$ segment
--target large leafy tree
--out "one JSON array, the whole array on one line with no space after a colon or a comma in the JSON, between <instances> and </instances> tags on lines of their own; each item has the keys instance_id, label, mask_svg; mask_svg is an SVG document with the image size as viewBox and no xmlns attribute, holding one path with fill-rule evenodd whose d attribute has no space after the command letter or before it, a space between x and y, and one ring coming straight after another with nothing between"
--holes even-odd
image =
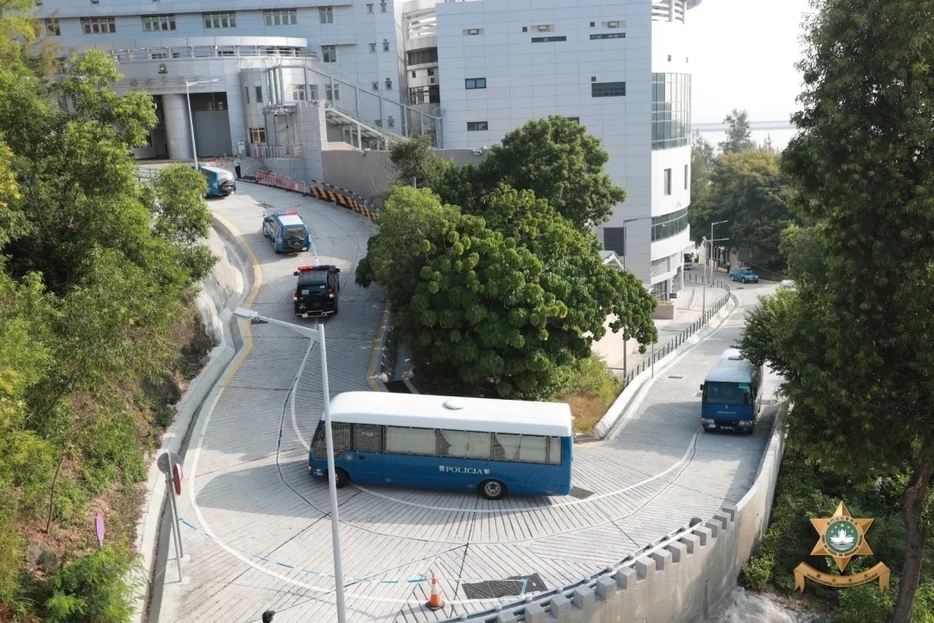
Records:
<instances>
[{"instance_id":1,"label":"large leafy tree","mask_svg":"<svg viewBox=\"0 0 934 623\"><path fill-rule=\"evenodd\" d=\"M751 124L746 110L740 110L734 109L724 117L723 123L727 126L726 133L726 139L717 145L722 153L735 153L756 148L756 144L751 138Z\"/></svg>"},{"instance_id":2,"label":"large leafy tree","mask_svg":"<svg viewBox=\"0 0 934 623\"><path fill-rule=\"evenodd\" d=\"M692 205L703 200L707 195L711 181L712 175L716 165L715 148L705 139L699 131L695 131L692 137L691 152L691 173L690 188Z\"/></svg>"},{"instance_id":3,"label":"large leafy tree","mask_svg":"<svg viewBox=\"0 0 934 623\"><path fill-rule=\"evenodd\" d=\"M392 192L380 217L381 232L371 240L368 257L358 270L357 279L363 286L375 282L385 287L394 309L394 325L418 362L418 376L435 391L470 395L536 399L550 397L561 375L577 360L589 355L592 340L603 336L606 316L612 316L611 329L624 331L644 344L657 338L651 317L655 302L631 274L618 272L602 264L593 234L579 230L531 193L502 186L485 196L476 214L465 214L456 207L446 206L430 191L399 187Z\"/></svg>"},{"instance_id":4,"label":"large leafy tree","mask_svg":"<svg viewBox=\"0 0 934 623\"><path fill-rule=\"evenodd\" d=\"M625 200L625 190L613 184L603 168L609 159L598 139L587 133L585 128L576 122L561 116L552 116L543 119L533 120L507 134L500 145L494 146L478 167L449 168L435 188L444 202L460 206L468 213L480 205L480 199L495 190L499 184L506 184L518 190L530 190L538 197L546 199L555 211L581 230L589 230L591 226L606 221L615 206Z\"/></svg>"},{"instance_id":5,"label":"large leafy tree","mask_svg":"<svg viewBox=\"0 0 934 623\"><path fill-rule=\"evenodd\" d=\"M926 534L922 516L925 495L930 493L934 467L934 309L934 125L930 122L934 101L934 4L901 0L827 0L819 5L807 32L808 52L801 64L805 86L794 122L801 130L785 151L785 169L792 175L800 196L796 204L802 215L815 222L826 269L803 283L796 296L780 296L764 302L747 327L742 346L753 359L770 361L786 377L785 390L794 407L789 414L789 430L795 441L826 468L858 479L907 472L900 500L906 531L905 553L893 623L909 623L921 573Z\"/></svg>"}]
</instances>

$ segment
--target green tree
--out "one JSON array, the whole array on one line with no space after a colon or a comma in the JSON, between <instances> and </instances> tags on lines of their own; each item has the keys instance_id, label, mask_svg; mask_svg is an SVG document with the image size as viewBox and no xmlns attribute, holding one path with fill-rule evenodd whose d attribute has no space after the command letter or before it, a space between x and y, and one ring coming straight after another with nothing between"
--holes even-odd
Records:
<instances>
[{"instance_id":1,"label":"green tree","mask_svg":"<svg viewBox=\"0 0 934 623\"><path fill-rule=\"evenodd\" d=\"M418 375L435 390L470 395L536 399L550 397L573 363L589 355L591 342L603 336L606 316L613 316L611 330L622 330L645 345L658 337L651 316L655 302L635 278L602 265L593 233L578 230L530 192L501 187L483 198L479 217L442 204L430 191L400 188L393 191L380 217L381 230L368 249L373 258L358 273L358 281L367 286L371 280L387 288L387 296L394 301L394 325L419 363ZM391 264L376 260L392 257Z\"/></svg>"},{"instance_id":2,"label":"green tree","mask_svg":"<svg viewBox=\"0 0 934 623\"><path fill-rule=\"evenodd\" d=\"M711 183L709 199L709 210L695 215L695 221L703 215L709 218L708 223L717 220L729 220L719 231L729 238L729 247L752 250L757 261L764 263L779 262L783 257L779 249L781 232L795 221L795 217L788 207L789 179L780 169L778 155L758 150L745 151L724 153L720 156Z\"/></svg>"},{"instance_id":3,"label":"green tree","mask_svg":"<svg viewBox=\"0 0 934 623\"><path fill-rule=\"evenodd\" d=\"M582 230L589 230L593 224L605 223L615 206L625 200L625 190L614 185L603 169L609 158L598 139L588 134L579 123L560 116L551 116L545 119L533 120L507 134L500 145L494 146L478 167L465 167L450 170L438 189L443 202L461 206L467 213L481 208L481 199L502 184L521 190L531 190L536 197L547 200L557 213Z\"/></svg>"},{"instance_id":4,"label":"green tree","mask_svg":"<svg viewBox=\"0 0 934 623\"><path fill-rule=\"evenodd\" d=\"M178 255L178 263L187 270L183 281L196 282L208 275L216 260L204 242L209 233L211 225L211 215L203 199L207 191L206 181L202 175L187 165L177 164L159 170L153 178L153 194L145 199L153 220L152 227L153 233L171 246Z\"/></svg>"},{"instance_id":5,"label":"green tree","mask_svg":"<svg viewBox=\"0 0 934 623\"><path fill-rule=\"evenodd\" d=\"M435 188L448 166L447 162L438 157L434 150L434 137L429 134L415 136L403 142L392 143L389 150L389 155L395 174L394 183L422 188Z\"/></svg>"},{"instance_id":6,"label":"green tree","mask_svg":"<svg viewBox=\"0 0 934 623\"><path fill-rule=\"evenodd\" d=\"M756 144L751 138L751 124L748 118L748 111L734 109L724 118L723 123L727 126L726 133L726 139L717 146L723 154L740 152L756 148Z\"/></svg>"},{"instance_id":7,"label":"green tree","mask_svg":"<svg viewBox=\"0 0 934 623\"><path fill-rule=\"evenodd\" d=\"M905 556L892 623L909 623L921 574L926 539L922 511L934 474L934 348L934 233L934 126L929 122L934 96L930 59L934 56L934 15L929 4L900 0L832 0L819 4L807 31L808 52L801 64L805 88L799 99L804 108L792 118L800 131L783 153L784 167L795 179L798 211L816 226L827 269L798 289L796 296L765 301L749 322L742 347L753 360L769 360L786 377L785 390L794 407L789 414L789 432L809 454L833 471L856 478L909 473L901 490L901 510L906 529Z\"/></svg>"},{"instance_id":8,"label":"green tree","mask_svg":"<svg viewBox=\"0 0 934 623\"><path fill-rule=\"evenodd\" d=\"M789 276L800 281L817 277L826 271L826 264L824 260L824 251L820 234L817 227L806 227L793 224L781 232L780 252L787 259L788 271Z\"/></svg>"},{"instance_id":9,"label":"green tree","mask_svg":"<svg viewBox=\"0 0 934 623\"><path fill-rule=\"evenodd\" d=\"M713 172L716 165L716 159L714 147L703 136L699 131L695 130L692 137L691 152L691 173L690 188L692 205L703 200L709 189Z\"/></svg>"}]
</instances>

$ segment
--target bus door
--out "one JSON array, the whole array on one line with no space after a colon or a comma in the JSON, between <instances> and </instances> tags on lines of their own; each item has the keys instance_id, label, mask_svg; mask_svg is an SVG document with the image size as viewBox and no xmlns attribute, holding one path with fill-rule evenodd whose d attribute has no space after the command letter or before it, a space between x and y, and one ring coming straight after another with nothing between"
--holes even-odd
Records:
<instances>
[{"instance_id":1,"label":"bus door","mask_svg":"<svg viewBox=\"0 0 934 623\"><path fill-rule=\"evenodd\" d=\"M352 481L361 484L385 484L385 478L383 467L383 427L379 425L354 424L354 433L353 470L351 476Z\"/></svg>"}]
</instances>

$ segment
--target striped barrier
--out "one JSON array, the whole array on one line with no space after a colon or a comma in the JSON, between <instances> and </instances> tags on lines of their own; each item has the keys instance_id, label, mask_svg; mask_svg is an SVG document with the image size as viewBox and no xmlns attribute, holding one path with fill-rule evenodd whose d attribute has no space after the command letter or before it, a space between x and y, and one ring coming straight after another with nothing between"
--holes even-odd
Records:
<instances>
[{"instance_id":1,"label":"striped barrier","mask_svg":"<svg viewBox=\"0 0 934 623\"><path fill-rule=\"evenodd\" d=\"M258 170L256 174L256 182L262 184L301 193L306 196L311 196L319 200L329 202L353 211L375 222L377 211L367 201L352 191L312 179L312 186L306 186L305 182L264 170Z\"/></svg>"}]
</instances>

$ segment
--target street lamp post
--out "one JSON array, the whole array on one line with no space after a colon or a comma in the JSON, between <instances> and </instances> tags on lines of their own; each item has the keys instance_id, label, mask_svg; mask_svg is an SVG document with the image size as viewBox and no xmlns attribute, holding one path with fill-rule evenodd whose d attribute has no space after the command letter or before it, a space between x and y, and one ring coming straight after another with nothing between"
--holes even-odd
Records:
<instances>
[{"instance_id":1,"label":"street lamp post","mask_svg":"<svg viewBox=\"0 0 934 623\"><path fill-rule=\"evenodd\" d=\"M195 134L190 97L189 87L197 85L218 82L220 79L210 79L212 80L191 81L193 82L185 81L186 91L186 96L192 143L193 157L195 169L198 169L198 165L196 145Z\"/></svg>"},{"instance_id":2,"label":"street lamp post","mask_svg":"<svg viewBox=\"0 0 934 623\"><path fill-rule=\"evenodd\" d=\"M326 444L327 448L328 482L331 509L332 537L336 601L337 605L337 623L345 623L346 621L340 537L340 527L338 513L334 448L330 410L329 387L324 324L319 325L315 329L261 316L255 311L244 308L238 308L232 313L236 316L250 320L251 324L272 324L284 327L306 337L320 342L322 377L322 386Z\"/></svg>"},{"instance_id":3,"label":"street lamp post","mask_svg":"<svg viewBox=\"0 0 934 623\"><path fill-rule=\"evenodd\" d=\"M702 295L702 319L706 313L706 298L707 276L707 265L710 260L710 255L712 255L713 241L714 243L713 233L715 225L727 223L729 220L721 220L723 221L711 222L711 234L707 244L709 249L707 253L706 252L703 280ZM712 281L712 274L713 266L711 266L711 283Z\"/></svg>"}]
</instances>

